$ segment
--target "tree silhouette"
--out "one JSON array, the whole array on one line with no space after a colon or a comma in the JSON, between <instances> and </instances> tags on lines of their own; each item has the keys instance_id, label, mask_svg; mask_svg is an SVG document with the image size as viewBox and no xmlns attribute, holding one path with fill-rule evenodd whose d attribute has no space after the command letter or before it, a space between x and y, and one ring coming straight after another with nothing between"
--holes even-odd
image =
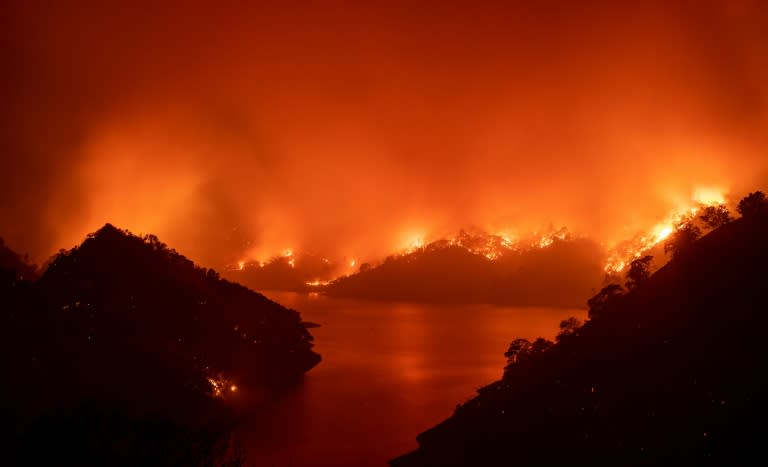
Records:
<instances>
[{"instance_id":1,"label":"tree silhouette","mask_svg":"<svg viewBox=\"0 0 768 467\"><path fill-rule=\"evenodd\" d=\"M650 275L650 264L653 258L650 254L631 261L629 269L626 274L626 286L628 289L632 289L647 279Z\"/></svg>"},{"instance_id":2,"label":"tree silhouette","mask_svg":"<svg viewBox=\"0 0 768 467\"><path fill-rule=\"evenodd\" d=\"M540 337L532 342L526 339L522 338L515 339L510 345L508 349L504 354L507 359L507 364L505 367L505 374L508 374L513 368L522 363L534 361L548 350L554 346L553 342Z\"/></svg>"},{"instance_id":3,"label":"tree silhouette","mask_svg":"<svg viewBox=\"0 0 768 467\"><path fill-rule=\"evenodd\" d=\"M560 322L559 326L560 330L556 338L558 342L562 340L571 336L577 335L579 329L583 323L578 319L574 317L570 317Z\"/></svg>"},{"instance_id":4,"label":"tree silhouette","mask_svg":"<svg viewBox=\"0 0 768 467\"><path fill-rule=\"evenodd\" d=\"M506 369L501 380L482 388L449 419L418 435L419 450L391 461L392 467L546 465L572 465L602 467L621 465L766 465L764 434L756 429L768 415L766 378L760 372L767 360L764 342L768 303L764 272L768 249L768 210L756 216L743 217L711 232L682 258L673 259L624 297L620 286L611 284L590 300L590 315L605 313L536 358L532 341L520 340L513 342L507 355L517 363ZM573 328L568 319L560 327L565 330Z\"/></svg>"},{"instance_id":5,"label":"tree silhouette","mask_svg":"<svg viewBox=\"0 0 768 467\"><path fill-rule=\"evenodd\" d=\"M688 252L693 244L699 237L701 234L699 227L694 224L693 219L688 218L682 221L677 226L674 232L664 246L664 253L671 253L673 257L678 257Z\"/></svg>"},{"instance_id":6,"label":"tree silhouette","mask_svg":"<svg viewBox=\"0 0 768 467\"><path fill-rule=\"evenodd\" d=\"M737 210L743 217L748 217L768 211L768 199L766 199L766 195L761 191L757 191L751 193L745 197L738 203Z\"/></svg>"},{"instance_id":7,"label":"tree silhouette","mask_svg":"<svg viewBox=\"0 0 768 467\"><path fill-rule=\"evenodd\" d=\"M507 367L513 365L519 361L526 355L530 352L531 342L527 339L519 338L512 341L508 349L504 355L507 359Z\"/></svg>"},{"instance_id":8,"label":"tree silhouette","mask_svg":"<svg viewBox=\"0 0 768 467\"><path fill-rule=\"evenodd\" d=\"M543 338L539 337L531 344L529 356L537 356L545 352L551 348L554 344L553 342Z\"/></svg>"},{"instance_id":9,"label":"tree silhouette","mask_svg":"<svg viewBox=\"0 0 768 467\"><path fill-rule=\"evenodd\" d=\"M704 207L699 217L710 229L715 229L731 221L732 219L729 211L725 205L720 204L718 205Z\"/></svg>"},{"instance_id":10,"label":"tree silhouette","mask_svg":"<svg viewBox=\"0 0 768 467\"><path fill-rule=\"evenodd\" d=\"M610 284L602 289L594 296L587 301L589 308L588 315L590 319L599 316L612 308L619 300L624 293L624 288L618 284Z\"/></svg>"}]
</instances>

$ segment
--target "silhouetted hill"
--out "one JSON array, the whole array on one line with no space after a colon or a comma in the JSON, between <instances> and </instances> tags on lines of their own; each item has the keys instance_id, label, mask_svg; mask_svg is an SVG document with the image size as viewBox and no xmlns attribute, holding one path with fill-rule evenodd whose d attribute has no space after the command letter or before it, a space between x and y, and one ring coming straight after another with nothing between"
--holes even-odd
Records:
<instances>
[{"instance_id":1,"label":"silhouetted hill","mask_svg":"<svg viewBox=\"0 0 768 467\"><path fill-rule=\"evenodd\" d=\"M602 267L603 253L599 246L587 240L556 240L544 248L536 247L518 251L509 250L503 255L493 260L459 245L438 242L408 254L390 257L378 266L361 270L355 274L335 280L324 289L325 294L335 296L386 300L406 300L459 303L480 303L580 307L601 283L605 274Z\"/></svg>"},{"instance_id":2,"label":"silhouetted hill","mask_svg":"<svg viewBox=\"0 0 768 467\"><path fill-rule=\"evenodd\" d=\"M14 460L23 465L53 462L57 465L78 464L123 465L170 464L189 465L208 459L232 420L220 400L254 394L256 387L295 379L318 363L321 357L312 351L312 338L297 314L242 286L220 279L215 271L200 268L152 236L140 238L107 224L76 248L58 254L38 281L21 281L2 292L2 373L9 378L0 390L2 396L0 410L17 423L11 424Z\"/></svg>"},{"instance_id":3,"label":"silhouetted hill","mask_svg":"<svg viewBox=\"0 0 768 467\"><path fill-rule=\"evenodd\" d=\"M227 269L223 274L228 278L249 287L254 290L275 290L301 292L306 292L314 289L306 284L315 281L326 281L332 279L339 266L325 258L315 255L291 252L291 256L278 256L264 263L254 262L246 262L241 269Z\"/></svg>"},{"instance_id":4,"label":"silhouetted hill","mask_svg":"<svg viewBox=\"0 0 768 467\"><path fill-rule=\"evenodd\" d=\"M21 256L6 246L3 239L0 236L0 287L13 286L15 282L33 280L37 278L36 268L32 265L28 264Z\"/></svg>"},{"instance_id":5,"label":"silhouetted hill","mask_svg":"<svg viewBox=\"0 0 768 467\"><path fill-rule=\"evenodd\" d=\"M766 461L764 446L768 377L765 370L768 359L764 338L768 317L768 283L765 270L768 259L768 216L765 212L731 222L696 241L689 249L625 295L616 298L589 322L551 347L510 364L501 380L479 390L475 398L459 406L452 417L418 436L419 450L392 461L392 466L565 465L605 466L644 465L764 465Z\"/></svg>"}]
</instances>

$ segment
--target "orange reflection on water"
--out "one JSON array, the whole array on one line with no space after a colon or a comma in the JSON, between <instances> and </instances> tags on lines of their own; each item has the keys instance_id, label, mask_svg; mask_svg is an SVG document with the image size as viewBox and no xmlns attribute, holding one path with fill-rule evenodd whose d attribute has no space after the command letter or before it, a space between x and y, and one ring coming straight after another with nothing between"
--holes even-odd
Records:
<instances>
[{"instance_id":1,"label":"orange reflection on water","mask_svg":"<svg viewBox=\"0 0 768 467\"><path fill-rule=\"evenodd\" d=\"M505 361L503 354L514 337L554 339L560 321L570 316L585 318L585 310L501 307L486 305L451 305L347 300L287 293L274 293L270 297L301 312L304 320L319 323L321 327L312 329L317 349L324 356L321 364L306 375L303 386L275 412L272 421L259 420L262 430L253 435L248 458L259 465L324 465L365 467L385 465L390 458L415 448L415 435L448 417L457 405L474 395L476 389L501 377Z\"/></svg>"}]
</instances>

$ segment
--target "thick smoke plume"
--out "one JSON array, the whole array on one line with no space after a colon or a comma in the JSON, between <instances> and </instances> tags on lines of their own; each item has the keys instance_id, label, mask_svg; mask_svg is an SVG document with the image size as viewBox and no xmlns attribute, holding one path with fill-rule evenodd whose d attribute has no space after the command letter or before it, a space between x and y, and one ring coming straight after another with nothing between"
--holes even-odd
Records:
<instances>
[{"instance_id":1,"label":"thick smoke plume","mask_svg":"<svg viewBox=\"0 0 768 467\"><path fill-rule=\"evenodd\" d=\"M696 188L708 187L737 196L768 181L768 12L763 1L647 2L503 2L479 6L474 2L387 2L270 2L246 8L216 3L216 7L96 4L34 7L31 2L6 2L0 8L1 114L0 231L8 244L40 261L61 247L70 247L106 221L138 233L153 233L197 261L216 267L248 257L265 258L289 248L336 257L374 258L408 246L414 237L436 237L470 227L513 235L560 225L610 244L630 236L690 199Z\"/></svg>"}]
</instances>

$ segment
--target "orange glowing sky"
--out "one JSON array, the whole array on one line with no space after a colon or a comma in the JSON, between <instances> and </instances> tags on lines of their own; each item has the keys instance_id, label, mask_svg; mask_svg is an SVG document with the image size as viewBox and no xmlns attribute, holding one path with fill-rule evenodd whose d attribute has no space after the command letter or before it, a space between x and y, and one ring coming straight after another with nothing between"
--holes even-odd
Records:
<instances>
[{"instance_id":1,"label":"orange glowing sky","mask_svg":"<svg viewBox=\"0 0 768 467\"><path fill-rule=\"evenodd\" d=\"M3 103L0 184L0 231L9 245L41 261L60 247L70 247L107 221L139 233L153 233L191 258L208 266L277 254L288 248L350 258L377 257L409 246L415 238L434 237L470 227L511 234L558 226L610 243L649 228L692 198L703 187L737 196L768 183L768 7L760 1L534 2L389 1L381 2L216 2L214 6L129 2L34 7L28 2L5 2L0 9L0 94Z\"/></svg>"}]
</instances>

